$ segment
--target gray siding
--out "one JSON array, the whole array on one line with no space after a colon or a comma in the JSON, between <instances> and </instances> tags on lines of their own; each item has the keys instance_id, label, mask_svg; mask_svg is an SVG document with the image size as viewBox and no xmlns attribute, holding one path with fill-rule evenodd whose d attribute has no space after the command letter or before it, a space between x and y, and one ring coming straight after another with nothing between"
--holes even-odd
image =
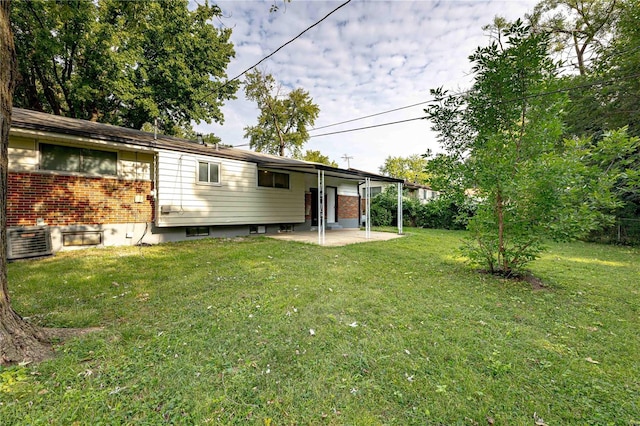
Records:
<instances>
[{"instance_id":1,"label":"gray siding","mask_svg":"<svg viewBox=\"0 0 640 426\"><path fill-rule=\"evenodd\" d=\"M299 173L290 173L290 189L264 188L257 186L257 166L253 163L161 150L158 154L157 203L157 226L226 225L254 224L297 223L304 222L304 176ZM197 166L199 160L220 164L220 184L202 184L197 182Z\"/></svg>"}]
</instances>

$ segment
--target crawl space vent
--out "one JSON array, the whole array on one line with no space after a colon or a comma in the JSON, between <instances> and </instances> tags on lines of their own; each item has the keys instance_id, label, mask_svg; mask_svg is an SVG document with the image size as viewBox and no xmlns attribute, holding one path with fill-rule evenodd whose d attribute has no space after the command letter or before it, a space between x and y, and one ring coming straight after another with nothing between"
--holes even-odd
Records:
<instances>
[{"instance_id":1,"label":"crawl space vent","mask_svg":"<svg viewBox=\"0 0 640 426\"><path fill-rule=\"evenodd\" d=\"M24 228L9 230L7 234L8 240L8 251L7 256L9 260L43 256L52 254L51 247L51 240L50 231L44 227L38 227L36 228Z\"/></svg>"}]
</instances>

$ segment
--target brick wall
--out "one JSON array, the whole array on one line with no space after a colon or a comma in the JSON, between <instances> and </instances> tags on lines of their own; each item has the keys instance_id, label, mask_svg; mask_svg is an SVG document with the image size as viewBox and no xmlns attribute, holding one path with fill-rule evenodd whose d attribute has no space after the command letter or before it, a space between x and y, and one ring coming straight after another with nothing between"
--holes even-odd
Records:
<instances>
[{"instance_id":1,"label":"brick wall","mask_svg":"<svg viewBox=\"0 0 640 426\"><path fill-rule=\"evenodd\" d=\"M312 218L312 194L310 193L305 193L305 220L309 222Z\"/></svg>"},{"instance_id":2,"label":"brick wall","mask_svg":"<svg viewBox=\"0 0 640 426\"><path fill-rule=\"evenodd\" d=\"M359 202L358 204L359 196L350 196L338 195L338 219L359 219Z\"/></svg>"},{"instance_id":3,"label":"brick wall","mask_svg":"<svg viewBox=\"0 0 640 426\"><path fill-rule=\"evenodd\" d=\"M116 223L149 222L153 220L154 202L150 193L152 189L152 181L138 181L35 173L8 173L7 226L35 226L37 218L42 218L49 226L111 224ZM135 195L142 195L143 203L135 203Z\"/></svg>"}]
</instances>

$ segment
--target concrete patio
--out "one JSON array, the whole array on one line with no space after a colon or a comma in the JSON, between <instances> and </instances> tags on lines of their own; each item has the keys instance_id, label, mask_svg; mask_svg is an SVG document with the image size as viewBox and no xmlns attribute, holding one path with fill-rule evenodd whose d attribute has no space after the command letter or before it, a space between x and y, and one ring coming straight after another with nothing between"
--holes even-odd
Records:
<instances>
[{"instance_id":1,"label":"concrete patio","mask_svg":"<svg viewBox=\"0 0 640 426\"><path fill-rule=\"evenodd\" d=\"M343 229L339 230L326 230L325 237L324 246L342 246L359 243L378 241L384 241L399 238L403 236L396 233L371 231L370 238L366 239L366 232L358 229ZM266 235L268 237L282 240L318 244L319 240L317 231L295 231L283 233Z\"/></svg>"}]
</instances>

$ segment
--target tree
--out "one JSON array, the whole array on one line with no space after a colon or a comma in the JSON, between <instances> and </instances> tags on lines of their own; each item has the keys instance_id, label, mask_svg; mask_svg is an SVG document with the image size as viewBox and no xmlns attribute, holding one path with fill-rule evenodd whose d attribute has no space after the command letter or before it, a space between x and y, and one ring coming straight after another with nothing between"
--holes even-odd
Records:
<instances>
[{"instance_id":1,"label":"tree","mask_svg":"<svg viewBox=\"0 0 640 426\"><path fill-rule=\"evenodd\" d=\"M314 103L308 92L300 88L295 89L287 94L282 93L282 88L276 82L272 75L255 70L246 76L245 87L245 92L248 99L256 102L260 112L257 125L244 127L245 133L244 137L250 139L250 147L256 151L276 155L284 156L287 150L294 156L301 155L301 148L309 140L308 127L313 126L319 114L319 107Z\"/></svg>"},{"instance_id":2,"label":"tree","mask_svg":"<svg viewBox=\"0 0 640 426\"><path fill-rule=\"evenodd\" d=\"M562 112L567 97L557 90L556 65L547 55L548 35L534 32L519 20L498 31L498 37L489 46L477 49L470 58L475 79L472 88L465 94L452 96L440 88L432 91L437 100L425 110L446 153L435 158L451 170L450 189L471 190L479 208L469 224L472 237L463 249L473 262L483 265L490 272L510 276L517 273L541 252L545 238L568 239L585 233L598 225L603 218L597 209L614 201L608 191L611 182L580 161L588 152L585 142L580 140L561 141L562 125Z\"/></svg>"},{"instance_id":3,"label":"tree","mask_svg":"<svg viewBox=\"0 0 640 426\"><path fill-rule=\"evenodd\" d=\"M0 134L1 138L0 157L0 365L25 361L39 360L51 353L47 337L43 331L31 325L22 319L12 308L8 291L7 266L7 248L6 217L8 164L8 142L12 111L12 97L15 85L16 69L16 58L13 38L10 26L10 0L3 0L0 4Z\"/></svg>"},{"instance_id":4,"label":"tree","mask_svg":"<svg viewBox=\"0 0 640 426\"><path fill-rule=\"evenodd\" d=\"M304 154L296 157L294 157L302 160L307 161L323 164L333 167L337 168L338 164L327 156L322 154L319 150L306 150Z\"/></svg>"},{"instance_id":5,"label":"tree","mask_svg":"<svg viewBox=\"0 0 640 426\"><path fill-rule=\"evenodd\" d=\"M379 168L379 172L384 175L420 184L426 184L429 176L425 170L427 162L426 158L417 154L406 157L399 157L388 156L385 160L384 164Z\"/></svg>"},{"instance_id":6,"label":"tree","mask_svg":"<svg viewBox=\"0 0 640 426\"><path fill-rule=\"evenodd\" d=\"M595 55L596 50L605 46L620 14L621 0L542 0L527 17L532 26L540 30L549 32L552 36L554 47L557 52L563 52L572 51L576 61L574 64L581 75L587 74L588 67L586 62L590 56Z\"/></svg>"},{"instance_id":7,"label":"tree","mask_svg":"<svg viewBox=\"0 0 640 426\"><path fill-rule=\"evenodd\" d=\"M640 0L627 0L623 5L623 10L611 45L602 51L596 62L594 69L601 78L612 83L593 88L600 93L601 105L593 111L593 116L598 122L603 123L606 129L611 130L627 126L629 135L640 136L640 76L638 70L640 70L640 20Z\"/></svg>"},{"instance_id":8,"label":"tree","mask_svg":"<svg viewBox=\"0 0 640 426\"><path fill-rule=\"evenodd\" d=\"M15 106L139 129L146 123L158 118L163 134L174 134L178 128L189 128L191 121L222 122L223 118L220 108L224 101L233 98L238 86L235 82L225 83L227 65L235 53L229 39L232 30L215 28L210 21L222 14L218 6L201 5L189 12L187 0L173 0L134 2L117 0L75 0L58 2L42 0L19 0L13 3L12 27L15 35L19 74L15 95Z\"/></svg>"}]
</instances>

